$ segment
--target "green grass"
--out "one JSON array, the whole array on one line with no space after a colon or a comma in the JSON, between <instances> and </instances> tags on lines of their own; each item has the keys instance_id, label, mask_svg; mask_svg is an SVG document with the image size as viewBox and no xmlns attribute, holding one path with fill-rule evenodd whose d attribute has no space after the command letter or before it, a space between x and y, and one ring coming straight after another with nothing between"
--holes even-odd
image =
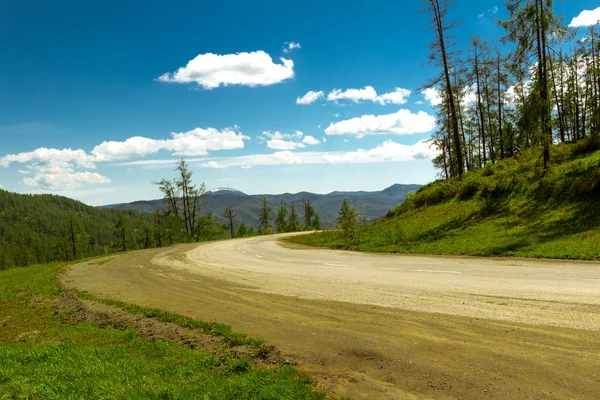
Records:
<instances>
[{"instance_id":1,"label":"green grass","mask_svg":"<svg viewBox=\"0 0 600 400\"><path fill-rule=\"evenodd\" d=\"M67 323L64 315L55 310L54 301L62 292L54 277L62 264L52 264L0 271L0 399L64 399L68 398L115 399L321 399L322 395L312 392L308 384L309 380L290 367L267 369L256 366L246 359L237 359L227 351L217 354L187 348L165 341L149 341L133 330L103 329L85 322ZM198 322L158 311L154 316L185 325L197 327ZM234 334L225 325L209 324L200 328L212 328L227 337ZM148 309L130 308L122 305L126 309L147 315Z\"/></svg>"},{"instance_id":2,"label":"green grass","mask_svg":"<svg viewBox=\"0 0 600 400\"><path fill-rule=\"evenodd\" d=\"M552 155L553 163L549 171L543 171L539 154L527 152L514 159L508 159L475 172L466 173L461 181L457 178L432 183L423 187L395 209L390 211L385 219L371 226L357 229L353 237L344 237L340 231L331 231L288 238L291 242L316 246L378 252L425 254L461 254L490 256L495 255L591 260L600 260L600 153L585 143L554 146Z\"/></svg>"},{"instance_id":3,"label":"green grass","mask_svg":"<svg viewBox=\"0 0 600 400\"><path fill-rule=\"evenodd\" d=\"M263 340L255 338L250 338L245 334L233 332L230 326L215 322L208 322L196 320L181 315L152 308L148 308L125 303L115 300L99 298L86 292L76 291L77 296L83 299L90 300L117 307L132 314L142 315L148 318L155 318L163 322L173 323L188 329L198 329L207 334L216 336L220 336L224 338L226 343L231 346L250 345L260 345L265 344Z\"/></svg>"}]
</instances>

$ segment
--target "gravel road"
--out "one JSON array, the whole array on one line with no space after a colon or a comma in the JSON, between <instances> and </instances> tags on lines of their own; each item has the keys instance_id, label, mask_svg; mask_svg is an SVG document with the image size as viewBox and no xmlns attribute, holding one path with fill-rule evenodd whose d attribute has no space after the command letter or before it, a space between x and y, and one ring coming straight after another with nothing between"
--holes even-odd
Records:
<instances>
[{"instance_id":1,"label":"gravel road","mask_svg":"<svg viewBox=\"0 0 600 400\"><path fill-rule=\"evenodd\" d=\"M157 307L207 320L215 320L232 325L235 330L263 338L276 346L302 369L312 374L320 388L329 392L358 399L462 398L467 399L529 399L600 398L600 264L594 263L496 258L404 256L369 254L304 248L283 243L276 235L136 252L77 265L62 277L66 285L107 297L151 307Z\"/></svg>"}]
</instances>

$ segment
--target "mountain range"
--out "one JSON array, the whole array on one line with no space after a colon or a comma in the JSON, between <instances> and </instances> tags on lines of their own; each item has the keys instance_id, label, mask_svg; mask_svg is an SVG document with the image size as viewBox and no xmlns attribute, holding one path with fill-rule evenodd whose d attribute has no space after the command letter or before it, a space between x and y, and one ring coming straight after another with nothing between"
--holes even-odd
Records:
<instances>
[{"instance_id":1,"label":"mountain range","mask_svg":"<svg viewBox=\"0 0 600 400\"><path fill-rule=\"evenodd\" d=\"M421 185L409 184L395 184L385 189L380 191L356 191L348 192L336 191L326 194L318 194L307 192L302 192L293 194L287 193L276 195L249 195L237 190L229 188L218 188L208 191L206 195L206 202L201 210L202 214L212 212L216 220L225 223L223 212L226 207L231 207L237 215L236 221L240 224L243 220L247 225L258 227L258 215L264 196L273 208L274 217L282 198L288 204L294 204L302 222L303 214L303 198L311 202L312 206L320 216L324 227L334 226L338 208L343 199L347 198L355 208L369 220L381 219L388 211L404 201L408 193L416 191ZM154 212L157 207L164 208L163 199L143 201L137 201L130 203L108 205L101 207L121 210L134 210L142 212Z\"/></svg>"}]
</instances>

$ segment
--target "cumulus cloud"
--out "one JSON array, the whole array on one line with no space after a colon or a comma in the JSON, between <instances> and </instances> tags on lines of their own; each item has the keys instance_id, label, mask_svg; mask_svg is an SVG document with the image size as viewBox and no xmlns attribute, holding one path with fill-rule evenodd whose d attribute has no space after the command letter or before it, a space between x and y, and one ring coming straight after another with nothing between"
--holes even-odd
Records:
<instances>
[{"instance_id":1,"label":"cumulus cloud","mask_svg":"<svg viewBox=\"0 0 600 400\"><path fill-rule=\"evenodd\" d=\"M304 96L300 97L297 98L296 103L299 105L308 105L313 103L324 96L324 92L322 91L308 91Z\"/></svg>"},{"instance_id":2,"label":"cumulus cloud","mask_svg":"<svg viewBox=\"0 0 600 400\"><path fill-rule=\"evenodd\" d=\"M312 136L308 135L304 137L302 143L303 143L307 145L315 145L320 144L320 141Z\"/></svg>"},{"instance_id":3,"label":"cumulus cloud","mask_svg":"<svg viewBox=\"0 0 600 400\"><path fill-rule=\"evenodd\" d=\"M327 96L327 100L337 102L341 100L346 100L358 103L362 101L369 101L383 105L388 104L395 104L399 105L407 103L407 98L412 93L409 89L397 88L392 92L387 93L380 95L378 95L375 89L371 86L367 86L362 89L347 89L343 91L340 89L333 89Z\"/></svg>"},{"instance_id":4,"label":"cumulus cloud","mask_svg":"<svg viewBox=\"0 0 600 400\"><path fill-rule=\"evenodd\" d=\"M220 169L227 168L215 161L209 161L208 163L204 163L200 165L205 168Z\"/></svg>"},{"instance_id":5,"label":"cumulus cloud","mask_svg":"<svg viewBox=\"0 0 600 400\"><path fill-rule=\"evenodd\" d=\"M303 151L295 153L288 150L278 152L271 154L262 154L248 155L224 159L219 159L219 163L231 167L239 167L246 169L256 166L289 165L294 164L313 165L317 164L362 163L391 162L399 162L423 159L432 159L440 153L437 148L430 140L423 140L411 145L401 144L388 140L371 149L358 149L354 151L342 152L344 151L324 152Z\"/></svg>"},{"instance_id":6,"label":"cumulus cloud","mask_svg":"<svg viewBox=\"0 0 600 400\"><path fill-rule=\"evenodd\" d=\"M288 141L280 139L272 139L267 141L267 147L277 150L291 150L305 147L303 143L300 142Z\"/></svg>"},{"instance_id":7,"label":"cumulus cloud","mask_svg":"<svg viewBox=\"0 0 600 400\"><path fill-rule=\"evenodd\" d=\"M48 148L39 148L33 151L6 155L0 158L0 167L7 167L12 163L16 162L25 164L29 164L37 169L41 169L58 167L67 168L77 168L81 167L88 168L94 168L95 166L93 162L87 154L83 150L61 149L63 150Z\"/></svg>"},{"instance_id":8,"label":"cumulus cloud","mask_svg":"<svg viewBox=\"0 0 600 400\"><path fill-rule=\"evenodd\" d=\"M593 10L583 10L578 16L574 17L568 27L585 27L595 25L600 23L600 7Z\"/></svg>"},{"instance_id":9,"label":"cumulus cloud","mask_svg":"<svg viewBox=\"0 0 600 400\"><path fill-rule=\"evenodd\" d=\"M267 144L267 147L276 150L291 150L303 148L307 145L314 145L320 142L311 136L304 137L303 132L299 131L292 133L282 133L278 131L273 132L269 131L264 131L260 137L258 137L259 142Z\"/></svg>"},{"instance_id":10,"label":"cumulus cloud","mask_svg":"<svg viewBox=\"0 0 600 400\"><path fill-rule=\"evenodd\" d=\"M111 182L110 179L98 173L86 171L84 172L72 172L68 170L61 171L56 171L52 173L45 173L43 172L37 173L32 177L23 178L23 183L31 187L49 190L57 190L74 189L83 185L96 184L107 184Z\"/></svg>"},{"instance_id":11,"label":"cumulus cloud","mask_svg":"<svg viewBox=\"0 0 600 400\"><path fill-rule=\"evenodd\" d=\"M403 135L430 132L435 126L436 121L434 117L423 111L413 114L410 110L402 109L395 113L375 116L376 115L365 115L347 120L332 123L325 130L326 135L334 135L353 134L360 138L368 135L387 134L396 134Z\"/></svg>"},{"instance_id":12,"label":"cumulus cloud","mask_svg":"<svg viewBox=\"0 0 600 400\"><path fill-rule=\"evenodd\" d=\"M244 147L244 141L250 138L232 128L220 130L213 128L197 128L188 132L171 133L171 139L152 139L139 136L132 137L122 141L106 141L94 147L89 154L83 150L39 148L33 151L16 154L10 154L0 157L0 167L8 167L14 163L25 164L26 168L18 171L25 175L34 174L24 178L22 182L27 185L38 188L55 190L72 189L85 184L101 184L110 183L110 179L97 173L86 171L76 171L80 169L95 169L98 163L120 162L146 156L164 150L170 151L174 156L192 156L207 155L209 151L238 149ZM209 167L216 167L214 163Z\"/></svg>"},{"instance_id":13,"label":"cumulus cloud","mask_svg":"<svg viewBox=\"0 0 600 400\"><path fill-rule=\"evenodd\" d=\"M254 87L272 85L294 77L293 60L280 58L281 63L274 63L270 55L263 51L245 52L233 54L220 55L210 53L198 55L185 66L180 68L175 73L165 73L158 78L159 82L178 83L195 83L208 90L216 88L220 86L239 85Z\"/></svg>"},{"instance_id":14,"label":"cumulus cloud","mask_svg":"<svg viewBox=\"0 0 600 400\"><path fill-rule=\"evenodd\" d=\"M94 148L91 153L95 161L104 162L123 161L155 153L161 150L173 151L173 155L182 156L190 156L207 155L208 151L240 149L244 147L244 142L248 137L230 128L225 129L221 131L214 128L197 128L191 131L180 133L171 133L172 139L158 140L136 136L121 142L111 141L104 142Z\"/></svg>"},{"instance_id":15,"label":"cumulus cloud","mask_svg":"<svg viewBox=\"0 0 600 400\"><path fill-rule=\"evenodd\" d=\"M253 165L270 165L293 164L299 164L303 161L295 154L288 150L284 150L286 151L282 151L267 155L261 155L250 158Z\"/></svg>"},{"instance_id":16,"label":"cumulus cloud","mask_svg":"<svg viewBox=\"0 0 600 400\"><path fill-rule=\"evenodd\" d=\"M399 161L408 161L417 159L432 158L438 154L437 148L428 141L420 141L412 145L408 145L397 143L389 140L374 148L369 150L359 149L355 151L330 154L332 153L324 154L322 158L324 162L331 163L351 163L374 162Z\"/></svg>"},{"instance_id":17,"label":"cumulus cloud","mask_svg":"<svg viewBox=\"0 0 600 400\"><path fill-rule=\"evenodd\" d=\"M296 49L300 49L301 48L301 44L300 43L291 41L292 42L285 42L284 45L283 52L285 53L289 53L294 50Z\"/></svg>"},{"instance_id":18,"label":"cumulus cloud","mask_svg":"<svg viewBox=\"0 0 600 400\"><path fill-rule=\"evenodd\" d=\"M426 101L428 101L432 107L438 106L438 105L442 104L442 100L440 91L436 88L432 87L431 88L427 88L422 91L422 93Z\"/></svg>"}]
</instances>

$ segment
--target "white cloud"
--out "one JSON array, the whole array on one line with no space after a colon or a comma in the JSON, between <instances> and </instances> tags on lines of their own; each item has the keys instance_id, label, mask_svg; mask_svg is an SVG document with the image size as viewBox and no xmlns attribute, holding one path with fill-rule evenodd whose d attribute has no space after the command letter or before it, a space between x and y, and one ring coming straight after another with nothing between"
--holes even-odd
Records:
<instances>
[{"instance_id":1,"label":"white cloud","mask_svg":"<svg viewBox=\"0 0 600 400\"><path fill-rule=\"evenodd\" d=\"M396 113L374 116L376 115L365 115L347 120L332 123L325 130L326 135L334 135L353 134L360 138L368 135L385 134L396 134L403 135L430 132L435 126L436 121L434 117L423 111L417 113L413 113L409 110L401 109Z\"/></svg>"},{"instance_id":2,"label":"white cloud","mask_svg":"<svg viewBox=\"0 0 600 400\"><path fill-rule=\"evenodd\" d=\"M286 150L267 155L250 156L251 164L256 165L270 165L293 164L298 164L302 163L301 159L296 155L288 150Z\"/></svg>"},{"instance_id":3,"label":"white cloud","mask_svg":"<svg viewBox=\"0 0 600 400\"><path fill-rule=\"evenodd\" d=\"M477 16L478 20L479 20L483 18L484 18L485 14L486 13L484 13L478 14L478 18Z\"/></svg>"},{"instance_id":4,"label":"white cloud","mask_svg":"<svg viewBox=\"0 0 600 400\"><path fill-rule=\"evenodd\" d=\"M374 101L377 96L377 92L375 90L372 86L367 86L363 89L348 89L344 91L340 89L335 89L330 92L327 97L327 101L349 100L354 102L365 101Z\"/></svg>"},{"instance_id":5,"label":"white cloud","mask_svg":"<svg viewBox=\"0 0 600 400\"><path fill-rule=\"evenodd\" d=\"M419 100L414 103L417 105L424 105L424 101L420 100Z\"/></svg>"},{"instance_id":6,"label":"white cloud","mask_svg":"<svg viewBox=\"0 0 600 400\"><path fill-rule=\"evenodd\" d=\"M499 8L496 6L494 6L491 11L494 15L495 14L499 11Z\"/></svg>"},{"instance_id":7,"label":"white cloud","mask_svg":"<svg viewBox=\"0 0 600 400\"><path fill-rule=\"evenodd\" d=\"M406 89L400 88L396 88L394 92L387 93L379 96L374 100L382 105L387 104L392 104L401 105L407 103L407 97L411 95L411 91Z\"/></svg>"},{"instance_id":8,"label":"white cloud","mask_svg":"<svg viewBox=\"0 0 600 400\"><path fill-rule=\"evenodd\" d=\"M39 188L47 190L59 190L74 189L86 184L107 184L111 182L110 179L95 172L91 172L87 171L83 172L71 172L67 170L63 170L50 173L43 173L45 172L36 173L34 177L28 177L23 179L23 183L34 188Z\"/></svg>"},{"instance_id":9,"label":"white cloud","mask_svg":"<svg viewBox=\"0 0 600 400\"><path fill-rule=\"evenodd\" d=\"M206 89L213 89L223 85L242 85L250 87L272 85L294 77L293 61L285 58L280 58L281 64L274 63L270 55L262 51L244 52L233 54L220 55L210 53L198 55L185 66L180 68L175 73L165 73L157 79L162 82L183 83L196 83Z\"/></svg>"},{"instance_id":10,"label":"white cloud","mask_svg":"<svg viewBox=\"0 0 600 400\"><path fill-rule=\"evenodd\" d=\"M119 161L131 159L137 157L142 157L159 151L162 147L165 141L161 140L156 140L138 136L135 136L127 139L121 142L113 141L106 141L94 147L91 153L97 161Z\"/></svg>"},{"instance_id":11,"label":"white cloud","mask_svg":"<svg viewBox=\"0 0 600 400\"><path fill-rule=\"evenodd\" d=\"M306 105L314 103L316 101L324 96L324 92L322 91L308 91L304 96L300 97L297 98L296 103L297 104L302 105Z\"/></svg>"},{"instance_id":12,"label":"white cloud","mask_svg":"<svg viewBox=\"0 0 600 400\"><path fill-rule=\"evenodd\" d=\"M94 148L91 153L95 161L104 162L122 161L155 153L161 150L173 151L173 155L182 156L190 156L207 155L208 151L240 149L244 147L244 142L248 137L229 128L220 131L214 128L197 128L191 131L180 133L171 133L172 139L158 140L141 137L132 137L122 142L110 141L104 142Z\"/></svg>"},{"instance_id":13,"label":"white cloud","mask_svg":"<svg viewBox=\"0 0 600 400\"><path fill-rule=\"evenodd\" d=\"M113 141L107 141L95 146L89 154L83 150L39 148L33 151L16 154L10 154L0 157L0 167L7 167L14 163L22 163L27 167L18 171L23 174L34 174L23 179L23 183L29 186L50 190L69 190L85 184L103 184L110 183L110 179L99 174L88 171L75 171L79 169L94 169L98 163L125 161L138 157L142 157L163 150L171 151L174 156L184 156L207 155L209 151L237 149L244 147L244 141L250 138L231 128L227 128L221 131L213 128L197 128L191 131L180 133L172 133L170 139L151 139L138 136L129 138L121 142Z\"/></svg>"},{"instance_id":14,"label":"white cloud","mask_svg":"<svg viewBox=\"0 0 600 400\"><path fill-rule=\"evenodd\" d=\"M87 154L82 150L62 149L62 150L50 148L39 148L33 151L6 155L0 158L0 167L7 167L12 163L17 162L25 164L29 164L37 169L41 169L57 167L68 168L77 168L81 167L90 168L96 167L93 162Z\"/></svg>"},{"instance_id":15,"label":"white cloud","mask_svg":"<svg viewBox=\"0 0 600 400\"><path fill-rule=\"evenodd\" d=\"M332 90L327 96L327 100L337 102L341 100L346 100L358 103L362 101L369 101L383 105L388 104L395 104L399 105L407 103L407 98L412 93L409 89L397 88L392 92L379 95L372 86L367 86L362 89L348 89L344 91L337 89Z\"/></svg>"},{"instance_id":16,"label":"white cloud","mask_svg":"<svg viewBox=\"0 0 600 400\"><path fill-rule=\"evenodd\" d=\"M427 101L431 104L430 105L434 107L439 105L442 104L442 100L440 91L436 88L432 87L431 88L427 88L422 91L422 93L426 101Z\"/></svg>"},{"instance_id":17,"label":"white cloud","mask_svg":"<svg viewBox=\"0 0 600 400\"><path fill-rule=\"evenodd\" d=\"M292 150L305 147L304 143L300 139L304 136L303 132L299 131L292 133L282 133L278 131L273 132L269 131L264 131L260 137L258 137L259 142L263 143L266 142L268 147L272 149L279 150Z\"/></svg>"},{"instance_id":18,"label":"white cloud","mask_svg":"<svg viewBox=\"0 0 600 400\"><path fill-rule=\"evenodd\" d=\"M359 149L355 151L331 154L323 154L323 161L330 163L355 163L374 162L397 161L407 161L426 158L432 158L436 156L438 152L436 148L428 141L420 141L412 145L408 145L400 144L389 140L374 148L369 150Z\"/></svg>"},{"instance_id":19,"label":"white cloud","mask_svg":"<svg viewBox=\"0 0 600 400\"><path fill-rule=\"evenodd\" d=\"M304 137L302 142L307 145L315 145L320 144L320 142L319 140L314 138L313 136L308 135Z\"/></svg>"},{"instance_id":20,"label":"white cloud","mask_svg":"<svg viewBox=\"0 0 600 400\"><path fill-rule=\"evenodd\" d=\"M435 157L438 153L437 148L428 140L423 140L411 145L400 144L389 140L374 148L366 150L362 149L346 152L339 151L331 152L323 152L305 151L294 153L288 150L276 152L271 154L259 154L247 155L229 158L220 158L213 160L226 167L239 167L243 169L249 169L256 166L290 165L294 164L313 165L335 163L364 163L408 161ZM170 160L148 160L159 163Z\"/></svg>"},{"instance_id":21,"label":"white cloud","mask_svg":"<svg viewBox=\"0 0 600 400\"><path fill-rule=\"evenodd\" d=\"M593 10L583 10L578 16L574 18L569 25L569 27L585 27L594 25L600 23L600 7Z\"/></svg>"},{"instance_id":22,"label":"white cloud","mask_svg":"<svg viewBox=\"0 0 600 400\"><path fill-rule=\"evenodd\" d=\"M289 141L278 139L272 139L267 141L267 147L277 150L291 150L305 147L303 143L299 142Z\"/></svg>"},{"instance_id":23,"label":"white cloud","mask_svg":"<svg viewBox=\"0 0 600 400\"><path fill-rule=\"evenodd\" d=\"M283 52L285 53L289 53L295 49L299 49L301 48L301 44L300 43L291 41L292 42L285 42L284 45Z\"/></svg>"},{"instance_id":24,"label":"white cloud","mask_svg":"<svg viewBox=\"0 0 600 400\"><path fill-rule=\"evenodd\" d=\"M204 163L200 165L205 168L220 169L227 168L215 161L209 161L208 163Z\"/></svg>"}]
</instances>

